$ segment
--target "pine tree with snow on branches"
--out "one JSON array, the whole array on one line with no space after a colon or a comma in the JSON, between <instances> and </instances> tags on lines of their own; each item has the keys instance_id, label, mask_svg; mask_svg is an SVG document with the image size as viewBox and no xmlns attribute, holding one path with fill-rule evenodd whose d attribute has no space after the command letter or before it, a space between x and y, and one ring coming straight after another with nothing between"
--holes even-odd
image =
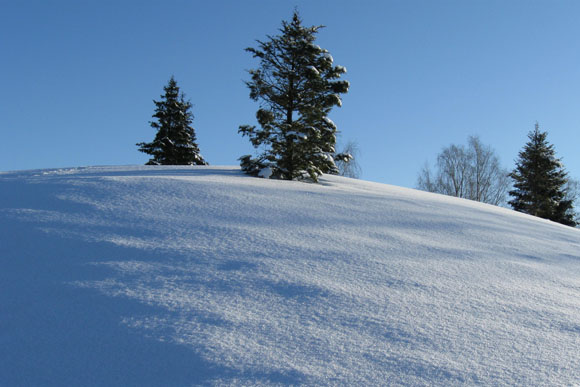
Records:
<instances>
[{"instance_id":1,"label":"pine tree with snow on branches","mask_svg":"<svg viewBox=\"0 0 580 387\"><path fill-rule=\"evenodd\" d=\"M509 203L515 210L571 226L575 226L573 204L572 200L566 198L567 173L565 171L560 159L556 158L553 145L547 143L547 132L541 132L537 123L534 130L528 134L529 140L519 155L515 168L510 175L514 182L514 190L508 192L513 198Z\"/></svg>"},{"instance_id":2,"label":"pine tree with snow on branches","mask_svg":"<svg viewBox=\"0 0 580 387\"><path fill-rule=\"evenodd\" d=\"M319 176L324 173L339 173L334 159L340 158L349 161L350 155L337 154L335 150L337 127L328 116L333 107L342 105L340 94L347 93L349 86L349 81L339 79L346 71L346 67L334 65L332 57L329 52L315 44L316 34L322 26L304 27L297 11L295 11L291 22L283 21L280 35L268 37L267 41L258 41L258 48L246 48L260 63L259 69L250 70L251 80L245 83L250 90L250 98L261 103L256 115L260 128L248 125L240 126L239 131L243 136L248 136L254 147L265 149L256 159L248 155L240 157L242 170L250 174L289 180L307 178L317 181Z\"/></svg>"},{"instance_id":3,"label":"pine tree with snow on branches","mask_svg":"<svg viewBox=\"0 0 580 387\"><path fill-rule=\"evenodd\" d=\"M146 153L153 156L146 164L151 165L208 165L200 153L196 140L196 135L194 129L191 125L193 121L193 115L191 111L191 103L185 100L185 96L180 90L173 76L164 88L165 94L161 96L161 101L154 101L156 108L153 117L157 120L150 122L150 126L157 130L155 138L151 143L138 143L139 151Z\"/></svg>"}]
</instances>

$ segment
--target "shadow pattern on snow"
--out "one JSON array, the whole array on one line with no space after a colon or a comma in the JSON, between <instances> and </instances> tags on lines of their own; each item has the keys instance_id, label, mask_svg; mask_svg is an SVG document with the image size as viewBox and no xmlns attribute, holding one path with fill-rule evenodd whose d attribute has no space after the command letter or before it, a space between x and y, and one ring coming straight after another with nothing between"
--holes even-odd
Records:
<instances>
[{"instance_id":1,"label":"shadow pattern on snow","mask_svg":"<svg viewBox=\"0 0 580 387\"><path fill-rule=\"evenodd\" d=\"M534 221L521 221L515 231L510 219L468 206L456 217L458 204L431 195L429 200L418 200L402 194L341 190L333 179L321 186L287 181L282 191L279 183L248 178L235 169L155 168L128 169L86 168L0 175L0 345L0 377L8 385L102 385L117 386L307 384L433 383L443 385L539 382L514 373L506 358L495 358L484 351L492 334L498 352L521 364L547 364L567 370L575 361L561 363L537 350L526 339L547 331L559 339L547 344L573 342L580 326L570 314L574 304L553 306L554 288L571 299L580 292L576 281L547 266L555 261L577 273L578 255L571 249L553 252L553 241L538 234ZM580 241L554 226L549 237L577 247ZM524 248L527 239L539 246L535 256ZM558 273L558 282L545 279L546 273ZM521 306L530 296L537 307ZM531 280L539 287L531 291L524 282ZM569 355L573 349L563 344L560 351ZM466 357L476 365L464 366Z\"/></svg>"}]
</instances>

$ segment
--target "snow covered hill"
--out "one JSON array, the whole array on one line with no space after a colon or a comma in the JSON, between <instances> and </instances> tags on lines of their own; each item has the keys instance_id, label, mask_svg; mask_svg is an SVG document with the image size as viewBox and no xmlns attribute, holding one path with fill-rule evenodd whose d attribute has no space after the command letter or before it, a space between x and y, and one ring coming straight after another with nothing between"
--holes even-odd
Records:
<instances>
[{"instance_id":1,"label":"snow covered hill","mask_svg":"<svg viewBox=\"0 0 580 387\"><path fill-rule=\"evenodd\" d=\"M325 385L570 385L580 384L580 231L497 207L402 188L326 175L319 184L267 180L247 177L234 167L97 167L0 173L0 386L156 386L292 384Z\"/></svg>"}]
</instances>

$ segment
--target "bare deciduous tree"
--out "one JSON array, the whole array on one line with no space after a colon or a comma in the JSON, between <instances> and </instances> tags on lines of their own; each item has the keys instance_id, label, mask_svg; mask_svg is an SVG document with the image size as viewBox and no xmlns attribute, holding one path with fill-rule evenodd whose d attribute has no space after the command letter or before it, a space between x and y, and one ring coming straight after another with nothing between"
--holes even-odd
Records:
<instances>
[{"instance_id":1,"label":"bare deciduous tree","mask_svg":"<svg viewBox=\"0 0 580 387\"><path fill-rule=\"evenodd\" d=\"M580 181L576 179L569 178L566 184L565 189L565 195L564 200L570 200L574 203L580 203ZM575 221L578 227L580 227L580 212L575 208L571 209Z\"/></svg>"},{"instance_id":2,"label":"bare deciduous tree","mask_svg":"<svg viewBox=\"0 0 580 387\"><path fill-rule=\"evenodd\" d=\"M483 144L477 136L470 136L468 140L468 146L460 145L451 145L443 149L437 158L437 169L434 174L427 163L420 172L417 181L417 188L423 190L482 202L495 205L505 204L510 182L508 171L500 166L499 160L492 148Z\"/></svg>"},{"instance_id":3,"label":"bare deciduous tree","mask_svg":"<svg viewBox=\"0 0 580 387\"><path fill-rule=\"evenodd\" d=\"M352 178L360 178L361 174L362 174L360 165L358 164L357 159L359 155L359 147L356 141L349 140L342 149L339 153L345 155L349 155L350 157L348 160L344 159L337 159L336 162L339 171L339 175Z\"/></svg>"}]
</instances>

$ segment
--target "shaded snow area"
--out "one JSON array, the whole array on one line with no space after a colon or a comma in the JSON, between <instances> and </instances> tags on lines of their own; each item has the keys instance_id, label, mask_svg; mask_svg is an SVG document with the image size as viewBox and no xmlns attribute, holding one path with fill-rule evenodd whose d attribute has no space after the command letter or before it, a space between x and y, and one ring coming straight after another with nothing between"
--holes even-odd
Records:
<instances>
[{"instance_id":1,"label":"shaded snow area","mask_svg":"<svg viewBox=\"0 0 580 387\"><path fill-rule=\"evenodd\" d=\"M246 176L234 167L98 167L0 173L0 386L92 386L293 385L572 385L580 383L580 231L497 207L402 188L325 175L318 184L260 179Z\"/></svg>"}]
</instances>

